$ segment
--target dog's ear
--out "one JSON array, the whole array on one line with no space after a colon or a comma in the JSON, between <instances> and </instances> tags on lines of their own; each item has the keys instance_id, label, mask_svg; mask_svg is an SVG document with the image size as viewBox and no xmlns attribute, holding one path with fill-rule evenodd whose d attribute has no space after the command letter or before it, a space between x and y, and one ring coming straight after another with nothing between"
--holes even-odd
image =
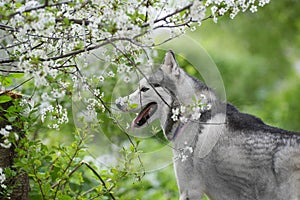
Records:
<instances>
[{"instance_id":1,"label":"dog's ear","mask_svg":"<svg viewBox=\"0 0 300 200\"><path fill-rule=\"evenodd\" d=\"M162 70L168 74L172 74L176 76L179 76L180 72L180 70L174 54L172 50L169 50L166 54L162 65L161 68Z\"/></svg>"}]
</instances>

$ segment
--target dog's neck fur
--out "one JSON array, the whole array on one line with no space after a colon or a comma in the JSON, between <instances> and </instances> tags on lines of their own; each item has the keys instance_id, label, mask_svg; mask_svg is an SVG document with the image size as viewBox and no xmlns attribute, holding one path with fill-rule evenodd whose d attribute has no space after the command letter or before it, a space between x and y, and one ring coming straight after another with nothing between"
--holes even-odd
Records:
<instances>
[{"instance_id":1,"label":"dog's neck fur","mask_svg":"<svg viewBox=\"0 0 300 200\"><path fill-rule=\"evenodd\" d=\"M171 104L161 111L163 116L166 116L161 119L161 126L167 139L173 141L176 137L177 134L181 132L182 126L181 122L174 122L172 118L172 108L183 106L192 105L195 99L197 100L201 99L201 95L203 95L207 98L207 102L213 106L219 104L215 94L210 88L197 79L189 75L182 69L178 65L173 52L169 51L166 55L163 63L153 76L149 79L150 83L152 82L156 82L162 85L168 91L172 98ZM208 120L208 114L207 114L202 117L202 121Z\"/></svg>"},{"instance_id":2,"label":"dog's neck fur","mask_svg":"<svg viewBox=\"0 0 300 200\"><path fill-rule=\"evenodd\" d=\"M175 121L171 118L172 114L172 109L177 108L181 106L185 106L193 104L193 99L200 99L203 94L207 99L207 103L212 105L213 110L207 110L202 112L199 121L187 122L190 125L200 127L200 125L205 123L218 113L225 113L225 110L220 108L227 106L221 102L217 99L215 93L208 87L201 82L185 73L181 68L180 71L180 77L176 77L179 79L179 86L181 85L184 86L189 85L189 88L184 87L182 88L178 87L177 89L168 88L169 91L172 97L172 102L171 107L168 111L167 118L164 124L161 124L165 135L168 140L175 142L177 138L177 136L183 132L185 124L181 123L182 122ZM193 94L192 96L185 94ZM166 78L165 81L169 81ZM186 91L187 89L192 91Z\"/></svg>"}]
</instances>

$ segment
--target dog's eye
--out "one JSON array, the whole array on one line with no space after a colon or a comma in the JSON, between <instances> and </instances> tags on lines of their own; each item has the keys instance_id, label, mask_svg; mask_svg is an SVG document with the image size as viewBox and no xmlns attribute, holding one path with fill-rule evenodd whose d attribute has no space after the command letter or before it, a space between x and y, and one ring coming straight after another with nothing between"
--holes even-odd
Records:
<instances>
[{"instance_id":1,"label":"dog's eye","mask_svg":"<svg viewBox=\"0 0 300 200\"><path fill-rule=\"evenodd\" d=\"M155 83L154 82L153 87L160 87L161 85L157 83Z\"/></svg>"},{"instance_id":2,"label":"dog's eye","mask_svg":"<svg viewBox=\"0 0 300 200\"><path fill-rule=\"evenodd\" d=\"M140 91L143 92L145 92L150 89L146 87L143 87L143 89L142 87Z\"/></svg>"}]
</instances>

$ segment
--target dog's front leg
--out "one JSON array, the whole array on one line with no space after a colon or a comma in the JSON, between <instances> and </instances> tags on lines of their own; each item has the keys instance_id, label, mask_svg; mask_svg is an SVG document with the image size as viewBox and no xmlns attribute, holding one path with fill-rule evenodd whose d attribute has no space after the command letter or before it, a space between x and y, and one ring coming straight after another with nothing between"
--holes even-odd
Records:
<instances>
[{"instance_id":1,"label":"dog's front leg","mask_svg":"<svg viewBox=\"0 0 300 200\"><path fill-rule=\"evenodd\" d=\"M201 178L200 176L194 168L192 164L190 162L192 161L183 161L179 159L179 160L175 161L174 164L175 171L176 173L177 183L180 195L180 200L201 200L203 195L204 188L204 184L201 183Z\"/></svg>"}]
</instances>

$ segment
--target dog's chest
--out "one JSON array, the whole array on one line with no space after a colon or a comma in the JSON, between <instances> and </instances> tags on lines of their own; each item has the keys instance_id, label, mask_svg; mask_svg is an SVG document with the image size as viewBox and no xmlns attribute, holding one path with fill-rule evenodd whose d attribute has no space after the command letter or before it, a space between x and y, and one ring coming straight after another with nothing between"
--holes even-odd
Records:
<instances>
[{"instance_id":1,"label":"dog's chest","mask_svg":"<svg viewBox=\"0 0 300 200\"><path fill-rule=\"evenodd\" d=\"M251 138L234 138L236 142L231 142L233 138L230 137L226 138L222 138L207 157L199 160L197 166L201 171L202 177L205 181L207 192L216 198L212 199L264 199L264 197L268 196L268 198L272 197L272 193L276 187L276 182L272 166L272 158L273 150L270 145L261 143L256 140L252 141Z\"/></svg>"},{"instance_id":2,"label":"dog's chest","mask_svg":"<svg viewBox=\"0 0 300 200\"><path fill-rule=\"evenodd\" d=\"M206 122L200 123L191 122L183 126L182 130L177 134L176 139L174 143L174 146L177 151L176 153L178 154L178 149L180 153L183 150L181 149L192 148L192 157L197 159L201 159L207 156L218 142L220 137L223 135L226 129L225 124L225 115L221 114L218 114Z\"/></svg>"}]
</instances>

